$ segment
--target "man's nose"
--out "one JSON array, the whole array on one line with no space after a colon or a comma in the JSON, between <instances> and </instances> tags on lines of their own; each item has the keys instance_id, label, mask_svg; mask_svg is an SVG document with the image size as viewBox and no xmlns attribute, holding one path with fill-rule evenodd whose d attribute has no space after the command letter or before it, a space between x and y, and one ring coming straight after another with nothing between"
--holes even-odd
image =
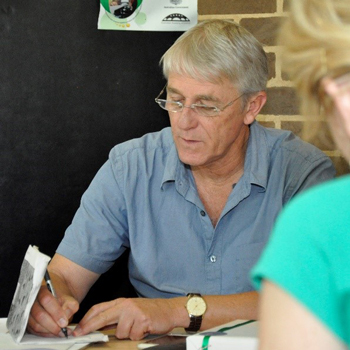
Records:
<instances>
[{"instance_id":1,"label":"man's nose","mask_svg":"<svg viewBox=\"0 0 350 350\"><path fill-rule=\"evenodd\" d=\"M179 115L179 121L178 123L180 127L185 128L190 128L195 126L198 122L198 114L192 106L185 106L184 104L182 111L178 113Z\"/></svg>"}]
</instances>

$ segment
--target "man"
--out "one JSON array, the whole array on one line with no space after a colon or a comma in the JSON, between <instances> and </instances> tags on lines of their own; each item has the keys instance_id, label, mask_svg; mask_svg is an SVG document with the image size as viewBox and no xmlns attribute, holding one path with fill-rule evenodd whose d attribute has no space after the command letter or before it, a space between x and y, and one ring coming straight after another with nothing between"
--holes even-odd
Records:
<instances>
[{"instance_id":1,"label":"man","mask_svg":"<svg viewBox=\"0 0 350 350\"><path fill-rule=\"evenodd\" d=\"M204 329L236 319L256 319L257 295L249 282L249 271L258 258L266 242L275 219L284 204L296 194L304 189L334 176L334 169L331 162L321 151L297 138L291 132L263 128L254 120L266 101L267 66L265 53L256 39L243 28L229 20L213 20L200 23L181 36L162 58L163 70L168 82L155 101L169 113L171 127L116 146L82 198L82 202L49 267L50 273L60 299L56 300L43 287L32 309L28 330L44 336L61 335L59 327L65 327L89 289L102 273L109 269L126 248L130 247L129 269L130 279L140 298L128 299L121 298L91 307L72 334L81 335L108 325L117 324L115 335L119 338L139 339L150 333L165 333L178 326L194 331Z\"/></svg>"}]
</instances>

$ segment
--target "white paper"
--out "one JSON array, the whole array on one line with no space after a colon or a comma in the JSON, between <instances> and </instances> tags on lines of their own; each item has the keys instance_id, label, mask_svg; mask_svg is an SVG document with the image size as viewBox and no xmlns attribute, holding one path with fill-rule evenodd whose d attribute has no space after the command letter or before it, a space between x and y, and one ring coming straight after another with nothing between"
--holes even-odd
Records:
<instances>
[{"instance_id":1,"label":"white paper","mask_svg":"<svg viewBox=\"0 0 350 350\"><path fill-rule=\"evenodd\" d=\"M40 253L38 249L31 246L29 246L26 253L21 267L20 274L16 289L10 309L7 321L7 327L14 340L18 343L20 342L25 332L31 308L35 300L43 280L47 265L50 259L47 255Z\"/></svg>"},{"instance_id":2,"label":"white paper","mask_svg":"<svg viewBox=\"0 0 350 350\"><path fill-rule=\"evenodd\" d=\"M98 21L98 29L110 30L139 31L185 31L197 24L198 19L197 0L107 0L100 0L100 11Z\"/></svg>"},{"instance_id":3,"label":"white paper","mask_svg":"<svg viewBox=\"0 0 350 350\"><path fill-rule=\"evenodd\" d=\"M51 344L49 345L56 344L74 344L85 343L100 342L100 341L104 342L108 342L108 336L100 332L93 332L83 336L78 337L70 336L67 338L63 337L51 338L41 337L26 333L22 339L21 344Z\"/></svg>"},{"instance_id":4,"label":"white paper","mask_svg":"<svg viewBox=\"0 0 350 350\"><path fill-rule=\"evenodd\" d=\"M29 350L41 349L52 350L77 350L87 345L92 342L102 341L104 342L108 341L108 336L100 332L94 332L88 335L80 337L73 337L71 336L67 338L46 338L40 337L26 333L22 340L19 344L14 341L9 333L7 329L6 322L7 318L0 318L0 350L10 350L14 349Z\"/></svg>"}]
</instances>

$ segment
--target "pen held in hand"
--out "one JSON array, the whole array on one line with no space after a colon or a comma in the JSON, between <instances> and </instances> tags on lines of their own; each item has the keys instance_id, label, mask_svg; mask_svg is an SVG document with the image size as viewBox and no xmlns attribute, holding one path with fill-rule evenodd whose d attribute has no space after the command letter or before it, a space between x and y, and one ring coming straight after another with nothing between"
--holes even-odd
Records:
<instances>
[{"instance_id":1,"label":"pen held in hand","mask_svg":"<svg viewBox=\"0 0 350 350\"><path fill-rule=\"evenodd\" d=\"M56 292L55 291L51 280L49 274L47 270L46 270L45 274L45 278L46 284L48 289L55 298L57 298ZM68 338L67 328L65 327L61 329L66 338Z\"/></svg>"}]
</instances>

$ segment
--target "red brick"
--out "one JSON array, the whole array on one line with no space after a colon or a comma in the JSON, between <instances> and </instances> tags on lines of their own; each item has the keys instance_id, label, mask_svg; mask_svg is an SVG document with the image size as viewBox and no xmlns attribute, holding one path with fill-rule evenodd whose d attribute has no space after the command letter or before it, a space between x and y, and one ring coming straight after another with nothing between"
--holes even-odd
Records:
<instances>
[{"instance_id":1,"label":"red brick","mask_svg":"<svg viewBox=\"0 0 350 350\"><path fill-rule=\"evenodd\" d=\"M244 14L267 13L274 13L277 9L276 0L258 0L260 1L252 0L198 0L198 13L201 15L229 14Z\"/></svg>"},{"instance_id":2,"label":"red brick","mask_svg":"<svg viewBox=\"0 0 350 350\"><path fill-rule=\"evenodd\" d=\"M267 18L245 18L241 19L240 24L254 35L263 45L270 46L276 46L276 39L277 31L280 27L281 17L269 17Z\"/></svg>"},{"instance_id":3,"label":"red brick","mask_svg":"<svg viewBox=\"0 0 350 350\"><path fill-rule=\"evenodd\" d=\"M267 93L268 98L266 103L261 112L261 114L284 115L295 115L299 114L299 103L293 88L285 87L274 87L272 88L268 88Z\"/></svg>"},{"instance_id":4,"label":"red brick","mask_svg":"<svg viewBox=\"0 0 350 350\"><path fill-rule=\"evenodd\" d=\"M268 64L269 74L269 79L275 78L276 76L276 71L275 67L276 63L276 55L273 53L267 53Z\"/></svg>"}]
</instances>

